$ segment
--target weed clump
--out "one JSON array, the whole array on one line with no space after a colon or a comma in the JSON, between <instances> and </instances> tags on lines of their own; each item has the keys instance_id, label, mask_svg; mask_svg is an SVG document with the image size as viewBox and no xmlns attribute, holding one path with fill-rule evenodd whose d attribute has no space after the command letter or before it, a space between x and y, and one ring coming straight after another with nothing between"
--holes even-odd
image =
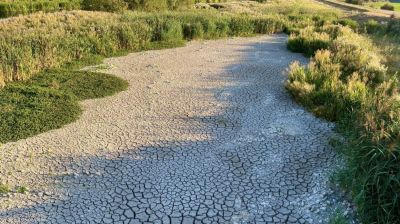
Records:
<instances>
[{"instance_id":1,"label":"weed clump","mask_svg":"<svg viewBox=\"0 0 400 224\"><path fill-rule=\"evenodd\" d=\"M16 192L22 194L24 194L29 191L28 190L26 187L22 186L18 187Z\"/></svg>"},{"instance_id":2,"label":"weed clump","mask_svg":"<svg viewBox=\"0 0 400 224\"><path fill-rule=\"evenodd\" d=\"M396 8L392 5L387 3L383 5L380 7L380 8L384 10L394 11L395 9Z\"/></svg>"}]
</instances>

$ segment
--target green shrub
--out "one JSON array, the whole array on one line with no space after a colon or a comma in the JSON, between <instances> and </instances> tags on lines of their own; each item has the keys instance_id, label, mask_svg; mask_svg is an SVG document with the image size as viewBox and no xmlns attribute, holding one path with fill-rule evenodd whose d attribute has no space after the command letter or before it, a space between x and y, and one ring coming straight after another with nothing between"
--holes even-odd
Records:
<instances>
[{"instance_id":1,"label":"green shrub","mask_svg":"<svg viewBox=\"0 0 400 224\"><path fill-rule=\"evenodd\" d=\"M96 11L115 12L121 12L127 9L128 5L124 0L83 0L82 8L85 10Z\"/></svg>"},{"instance_id":2,"label":"green shrub","mask_svg":"<svg viewBox=\"0 0 400 224\"><path fill-rule=\"evenodd\" d=\"M390 21L387 26L386 33L397 37L398 38L400 38L400 20L394 19L390 20Z\"/></svg>"},{"instance_id":3,"label":"green shrub","mask_svg":"<svg viewBox=\"0 0 400 224\"><path fill-rule=\"evenodd\" d=\"M185 8L189 8L194 4L194 0L119 0L16 0L10 1L0 2L0 18L10 17L20 15L25 15L40 11L47 12L52 12L64 10L72 10L81 9L93 11L120 12L126 9L146 11L156 11L175 10Z\"/></svg>"},{"instance_id":4,"label":"green shrub","mask_svg":"<svg viewBox=\"0 0 400 224\"><path fill-rule=\"evenodd\" d=\"M350 77L354 72L358 72L362 79L368 80L369 83L382 83L385 79L386 69L382 63L382 56L376 53L377 51L370 40L355 33L349 27L331 26L324 26L319 28L309 27L303 29L297 34L292 34L289 39L287 48L295 52L301 52L308 56L312 56L317 50L328 49L334 54L333 60L341 63L341 79L344 80Z\"/></svg>"},{"instance_id":5,"label":"green shrub","mask_svg":"<svg viewBox=\"0 0 400 224\"><path fill-rule=\"evenodd\" d=\"M367 33L371 34L375 34L381 32L383 30L381 25L380 25L378 21L371 19L369 20L365 23L365 28Z\"/></svg>"},{"instance_id":6,"label":"green shrub","mask_svg":"<svg viewBox=\"0 0 400 224\"><path fill-rule=\"evenodd\" d=\"M285 28L285 22L283 18L264 18L260 17L260 18L255 19L254 24L254 32L260 34L270 34L279 32L283 32Z\"/></svg>"},{"instance_id":7,"label":"green shrub","mask_svg":"<svg viewBox=\"0 0 400 224\"><path fill-rule=\"evenodd\" d=\"M211 39L226 36L227 29L226 31L219 29L218 25L219 21L216 21L206 20L202 22L202 24L204 32L204 38L209 39ZM227 27L227 23L225 26L225 30Z\"/></svg>"},{"instance_id":8,"label":"green shrub","mask_svg":"<svg viewBox=\"0 0 400 224\"><path fill-rule=\"evenodd\" d=\"M394 11L395 9L396 8L392 5L387 3L383 5L380 7L380 8L384 10L387 10Z\"/></svg>"},{"instance_id":9,"label":"green shrub","mask_svg":"<svg viewBox=\"0 0 400 224\"><path fill-rule=\"evenodd\" d=\"M178 21L173 20L169 20L165 22L164 22L161 28L160 33L160 41L167 41L165 42L172 41L182 41L183 39L183 32L181 23Z\"/></svg>"},{"instance_id":10,"label":"green shrub","mask_svg":"<svg viewBox=\"0 0 400 224\"><path fill-rule=\"evenodd\" d=\"M300 53L304 53L307 56L312 56L317 50L326 49L327 49L331 41L330 37L327 33L323 32L315 32L313 27L309 27L301 30L299 34L294 34L290 35L288 42L288 49L292 51Z\"/></svg>"},{"instance_id":11,"label":"green shrub","mask_svg":"<svg viewBox=\"0 0 400 224\"><path fill-rule=\"evenodd\" d=\"M342 20L338 20L338 24L340 24L344 26L347 26L356 31L358 30L359 26L358 22L354 20L350 19L340 19Z\"/></svg>"},{"instance_id":12,"label":"green shrub","mask_svg":"<svg viewBox=\"0 0 400 224\"><path fill-rule=\"evenodd\" d=\"M374 47L371 41L366 38L354 33L350 30L343 29L344 33L332 42L331 48L335 55L335 60L342 64L342 79L346 79L355 72L358 72L362 79L364 79L367 83L374 84L383 82L385 79L385 75L387 70L382 61L382 57Z\"/></svg>"},{"instance_id":13,"label":"green shrub","mask_svg":"<svg viewBox=\"0 0 400 224\"><path fill-rule=\"evenodd\" d=\"M340 64L334 62L333 58L334 56L330 51L325 50L323 51L317 51L315 56L307 67L301 67L299 63L295 63L290 66L289 78L286 86L295 98L304 105L308 106L318 115L332 121L338 120L339 118L347 113L347 108L354 106L359 106L366 93L365 86L361 83L355 74L351 81L351 85L347 86L345 84L340 78L341 74L340 68Z\"/></svg>"},{"instance_id":14,"label":"green shrub","mask_svg":"<svg viewBox=\"0 0 400 224\"><path fill-rule=\"evenodd\" d=\"M183 30L183 31L185 38L189 40L194 39L199 39L204 37L204 32L202 23L198 22L197 23L191 24L185 24Z\"/></svg>"},{"instance_id":15,"label":"green shrub","mask_svg":"<svg viewBox=\"0 0 400 224\"><path fill-rule=\"evenodd\" d=\"M230 31L230 35L235 36L249 36L254 34L255 26L251 19L247 17L233 17L230 22L229 25Z\"/></svg>"}]
</instances>

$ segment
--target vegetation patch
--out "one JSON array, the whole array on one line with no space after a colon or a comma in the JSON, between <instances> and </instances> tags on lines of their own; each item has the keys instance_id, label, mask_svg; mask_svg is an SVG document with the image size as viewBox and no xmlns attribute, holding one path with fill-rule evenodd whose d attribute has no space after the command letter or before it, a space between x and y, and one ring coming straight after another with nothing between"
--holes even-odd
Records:
<instances>
[{"instance_id":1,"label":"vegetation patch","mask_svg":"<svg viewBox=\"0 0 400 224\"><path fill-rule=\"evenodd\" d=\"M288 43L288 49L294 52L303 53L307 56L313 56L314 53L318 50L327 49L331 40L329 34L328 34L324 32L315 32L313 26L312 28L311 26L301 30L298 34L292 33L289 38Z\"/></svg>"},{"instance_id":2,"label":"vegetation patch","mask_svg":"<svg viewBox=\"0 0 400 224\"><path fill-rule=\"evenodd\" d=\"M21 186L17 188L16 192L22 194L24 194L28 192L28 189L26 187L22 186Z\"/></svg>"},{"instance_id":3,"label":"vegetation patch","mask_svg":"<svg viewBox=\"0 0 400 224\"><path fill-rule=\"evenodd\" d=\"M374 8L387 10L394 11L400 11L400 2L390 2L390 3L386 1L373 1L375 2L371 2L367 3L367 5Z\"/></svg>"},{"instance_id":4,"label":"vegetation patch","mask_svg":"<svg viewBox=\"0 0 400 224\"><path fill-rule=\"evenodd\" d=\"M198 38L212 39L230 36L247 36L259 33L270 33L283 32L286 23L281 17L261 16L254 17L248 16L225 15L206 12L153 13L128 13L121 15L96 12L69 12L67 13L38 14L25 17L13 18L6 22L0 24L0 48L6 54L1 54L0 73L0 85L6 86L0 91L1 98L0 105L0 117L4 122L0 126L0 142L14 141L53 129L59 128L77 119L81 111L77 102L81 100L107 96L127 88L127 83L115 77L105 74L77 71L73 71L86 65L98 63L103 57L119 55L132 51L152 49L169 48L184 45L185 41Z\"/></svg>"},{"instance_id":5,"label":"vegetation patch","mask_svg":"<svg viewBox=\"0 0 400 224\"><path fill-rule=\"evenodd\" d=\"M296 62L289 68L289 79L286 86L295 99L307 107L318 115L330 120L338 122L340 131L347 137L347 141L339 147L348 160L348 166L341 171L336 180L353 194L361 218L364 223L400 223L400 149L399 145L400 121L399 83L396 75L391 74L384 65L383 57L370 39L354 32L351 28L338 25L329 25L321 27L314 28L312 32L328 34L330 38L326 49L317 49L310 63L305 67ZM306 44L312 41L316 34L302 36L309 41L296 42L306 48Z\"/></svg>"},{"instance_id":6,"label":"vegetation patch","mask_svg":"<svg viewBox=\"0 0 400 224\"><path fill-rule=\"evenodd\" d=\"M48 69L57 68L69 63L91 57L105 57L118 55L122 53L142 50L151 48L155 46L181 46L185 40L196 38L216 38L228 36L246 36L258 33L274 33L283 31L286 22L280 17L258 17L225 15L206 12L198 13L194 12L178 13L160 13L156 14L146 13L129 13L121 15L96 12L70 12L68 13L39 14L18 18L14 18L0 24L0 49L5 53L0 55L0 86L13 81L25 80L40 72Z\"/></svg>"},{"instance_id":7,"label":"vegetation patch","mask_svg":"<svg viewBox=\"0 0 400 224\"><path fill-rule=\"evenodd\" d=\"M9 186L4 184L0 183L0 195L3 194L9 193L10 191L10 190Z\"/></svg>"},{"instance_id":8,"label":"vegetation patch","mask_svg":"<svg viewBox=\"0 0 400 224\"><path fill-rule=\"evenodd\" d=\"M0 18L4 18L14 16L21 15L25 15L40 11L47 12L52 12L64 10L75 10L81 8L81 0L0 0Z\"/></svg>"},{"instance_id":9,"label":"vegetation patch","mask_svg":"<svg viewBox=\"0 0 400 224\"><path fill-rule=\"evenodd\" d=\"M0 91L0 118L3 122L0 125L0 142L5 142L18 140L53 129L59 128L77 119L81 113L81 111L78 100L102 97L110 95L127 88L127 82L111 75L97 73L85 72L77 72L62 70L54 70L47 72L41 73L33 79L23 82L12 83L8 85Z\"/></svg>"},{"instance_id":10,"label":"vegetation patch","mask_svg":"<svg viewBox=\"0 0 400 224\"><path fill-rule=\"evenodd\" d=\"M37 86L59 90L63 92L70 93L75 96L80 100L84 100L88 99L99 98L112 95L120 91L127 89L128 83L121 79L111 75L107 74L83 71L76 71L72 72L67 70L56 70L52 71L49 71L38 75L26 82L27 85L32 86Z\"/></svg>"}]
</instances>

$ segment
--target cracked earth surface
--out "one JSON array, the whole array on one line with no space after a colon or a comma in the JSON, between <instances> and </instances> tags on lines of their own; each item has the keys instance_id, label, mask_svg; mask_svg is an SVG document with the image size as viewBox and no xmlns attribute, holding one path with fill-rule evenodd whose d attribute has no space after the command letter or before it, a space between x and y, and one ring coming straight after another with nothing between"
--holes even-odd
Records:
<instances>
[{"instance_id":1,"label":"cracked earth surface","mask_svg":"<svg viewBox=\"0 0 400 224\"><path fill-rule=\"evenodd\" d=\"M107 72L128 80L131 85L128 90L111 97L83 102L85 111L78 121L64 127L24 140L2 146L0 169L2 181L12 186L29 186L28 194L11 193L0 198L0 223L325 223L329 212L335 205L328 181L329 175L338 163L338 158L328 144L333 125L316 118L294 103L284 88L284 71L292 60L307 61L300 55L286 51L286 36L276 35L189 43L186 47L166 50L133 53L123 57L108 59L104 62L110 66Z\"/></svg>"}]
</instances>

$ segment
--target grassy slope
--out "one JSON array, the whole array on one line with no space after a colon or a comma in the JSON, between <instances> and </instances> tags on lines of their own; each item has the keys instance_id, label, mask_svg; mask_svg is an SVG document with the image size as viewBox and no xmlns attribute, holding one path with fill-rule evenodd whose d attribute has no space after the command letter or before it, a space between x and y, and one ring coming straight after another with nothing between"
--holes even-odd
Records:
<instances>
[{"instance_id":1,"label":"grassy slope","mask_svg":"<svg viewBox=\"0 0 400 224\"><path fill-rule=\"evenodd\" d=\"M394 6L395 7L395 11L396 11L400 12L400 3L384 2L369 2L371 3L367 3L367 5L373 8L380 9L381 7L382 6L386 4L389 4Z\"/></svg>"}]
</instances>

